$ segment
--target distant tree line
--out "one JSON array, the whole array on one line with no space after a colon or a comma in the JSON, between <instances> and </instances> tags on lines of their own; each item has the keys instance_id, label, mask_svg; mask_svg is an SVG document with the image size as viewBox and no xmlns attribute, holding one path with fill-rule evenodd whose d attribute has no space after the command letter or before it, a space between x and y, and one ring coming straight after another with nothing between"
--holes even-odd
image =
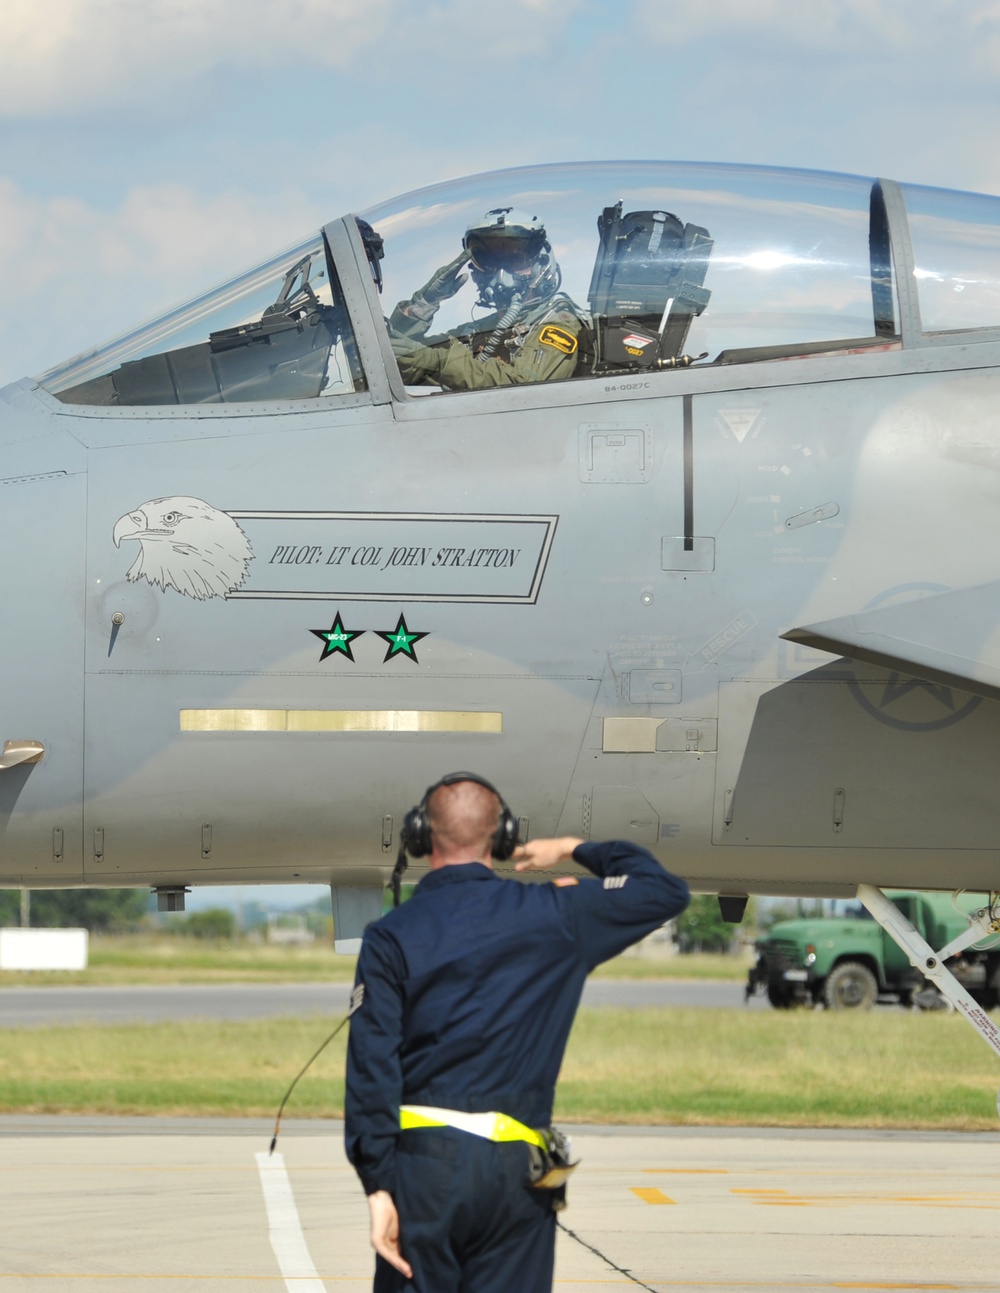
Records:
<instances>
[{"instance_id":1,"label":"distant tree line","mask_svg":"<svg viewBox=\"0 0 1000 1293\"><path fill-rule=\"evenodd\" d=\"M38 889L30 890L30 925L34 928L85 928L91 932L123 933L140 928L149 908L149 892L145 889L118 889L70 889L66 890ZM0 925L8 927L21 925L21 890L0 890Z\"/></svg>"},{"instance_id":2,"label":"distant tree line","mask_svg":"<svg viewBox=\"0 0 1000 1293\"><path fill-rule=\"evenodd\" d=\"M192 913L185 916L172 918L167 928L172 932L197 938L219 941L232 941L236 932L236 922L233 912L224 908L210 908Z\"/></svg>"},{"instance_id":3,"label":"distant tree line","mask_svg":"<svg viewBox=\"0 0 1000 1293\"><path fill-rule=\"evenodd\" d=\"M714 894L694 894L688 908L677 918L675 926L677 942L680 952L729 952L739 937L742 926L730 924L723 920L718 900ZM755 921L755 904L751 899L743 923L746 928L753 928Z\"/></svg>"}]
</instances>

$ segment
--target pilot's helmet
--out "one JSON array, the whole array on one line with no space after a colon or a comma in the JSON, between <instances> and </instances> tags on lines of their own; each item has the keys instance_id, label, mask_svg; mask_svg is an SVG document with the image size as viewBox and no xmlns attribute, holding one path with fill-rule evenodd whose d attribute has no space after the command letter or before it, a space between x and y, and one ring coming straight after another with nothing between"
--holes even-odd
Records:
<instances>
[{"instance_id":1,"label":"pilot's helmet","mask_svg":"<svg viewBox=\"0 0 1000 1293\"><path fill-rule=\"evenodd\" d=\"M495 208L469 225L463 238L463 247L470 259L472 276L479 290L481 304L503 309L510 303L515 292L536 298L552 295L559 285L559 273L541 220L515 208Z\"/></svg>"}]
</instances>

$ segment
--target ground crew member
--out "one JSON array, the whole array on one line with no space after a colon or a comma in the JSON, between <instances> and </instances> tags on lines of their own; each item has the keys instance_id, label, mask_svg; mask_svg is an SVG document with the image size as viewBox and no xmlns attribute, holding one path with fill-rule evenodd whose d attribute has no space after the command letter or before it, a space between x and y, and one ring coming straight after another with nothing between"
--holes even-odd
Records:
<instances>
[{"instance_id":1,"label":"ground crew member","mask_svg":"<svg viewBox=\"0 0 1000 1293\"><path fill-rule=\"evenodd\" d=\"M366 930L358 965L347 1065L346 1149L369 1199L376 1293L550 1293L554 1258L553 1191L528 1184L542 1162L562 1057L587 973L681 912L688 903L688 887L639 846L621 841L587 843L575 838L540 839L518 847L516 820L493 787L475 774L453 773L430 788L403 825L410 853L430 855L430 869L409 900ZM550 884L522 884L495 874L492 859L513 857L522 872L577 861L597 878L560 877Z\"/></svg>"},{"instance_id":2,"label":"ground crew member","mask_svg":"<svg viewBox=\"0 0 1000 1293\"><path fill-rule=\"evenodd\" d=\"M558 291L562 277L540 220L511 208L495 209L467 227L460 256L438 270L411 299L398 303L389 321L391 343L404 381L410 385L435 384L455 391L571 378L579 361L579 336L583 327L582 312L569 297ZM454 296L471 276L479 292L477 305L490 311L488 315L446 334L426 335L441 302Z\"/></svg>"}]
</instances>

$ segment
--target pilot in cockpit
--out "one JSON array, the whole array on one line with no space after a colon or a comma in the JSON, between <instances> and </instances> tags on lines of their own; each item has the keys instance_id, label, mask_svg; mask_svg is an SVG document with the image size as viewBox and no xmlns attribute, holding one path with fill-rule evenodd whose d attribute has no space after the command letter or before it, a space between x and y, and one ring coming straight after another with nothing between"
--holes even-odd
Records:
<instances>
[{"instance_id":1,"label":"pilot in cockpit","mask_svg":"<svg viewBox=\"0 0 1000 1293\"><path fill-rule=\"evenodd\" d=\"M389 321L391 343L404 381L411 385L435 385L455 391L566 379L573 375L578 363L585 313L560 290L561 274L540 219L509 207L491 210L467 227L459 256L438 270L414 296L397 304ZM479 295L475 306L490 312L446 333L427 335L440 303L456 295L471 277Z\"/></svg>"}]
</instances>

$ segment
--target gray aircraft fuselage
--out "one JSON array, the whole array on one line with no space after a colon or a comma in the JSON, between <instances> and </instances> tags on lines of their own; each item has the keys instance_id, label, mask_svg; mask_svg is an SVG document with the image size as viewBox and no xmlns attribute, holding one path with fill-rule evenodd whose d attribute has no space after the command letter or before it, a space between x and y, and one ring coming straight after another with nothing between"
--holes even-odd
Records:
<instances>
[{"instance_id":1,"label":"gray aircraft fuselage","mask_svg":"<svg viewBox=\"0 0 1000 1293\"><path fill-rule=\"evenodd\" d=\"M426 394L403 387L384 320L399 292L379 294L353 217L324 229L360 378L336 395L126 401L124 382L26 380L0 391L0 487L8 548L0 572L5 628L0 641L0 886L44 887L299 882L383 885L393 864L403 814L442 773L468 767L499 785L527 834L632 838L705 892L849 895L862 882L899 888L1000 888L1000 323L927 330L920 262L907 222L921 205L886 180L881 231L857 235L891 248L891 264L872 256L869 329L754 340L755 311L726 324L727 258L719 180L702 205L687 181L672 206L716 237L703 284L713 293L686 344L711 325L717 348L687 368L608 366L561 381ZM526 171L478 178L475 196L527 190ZM570 243L552 240L574 297L584 298ZM655 196L636 184L635 208L660 206L669 177L658 175ZM411 291L436 267L412 256ZM760 251L742 255L749 272L768 272ZM602 187L593 188L614 203L623 176ZM807 205L785 194L796 222ZM403 200L380 220L391 231Z\"/></svg>"}]
</instances>

